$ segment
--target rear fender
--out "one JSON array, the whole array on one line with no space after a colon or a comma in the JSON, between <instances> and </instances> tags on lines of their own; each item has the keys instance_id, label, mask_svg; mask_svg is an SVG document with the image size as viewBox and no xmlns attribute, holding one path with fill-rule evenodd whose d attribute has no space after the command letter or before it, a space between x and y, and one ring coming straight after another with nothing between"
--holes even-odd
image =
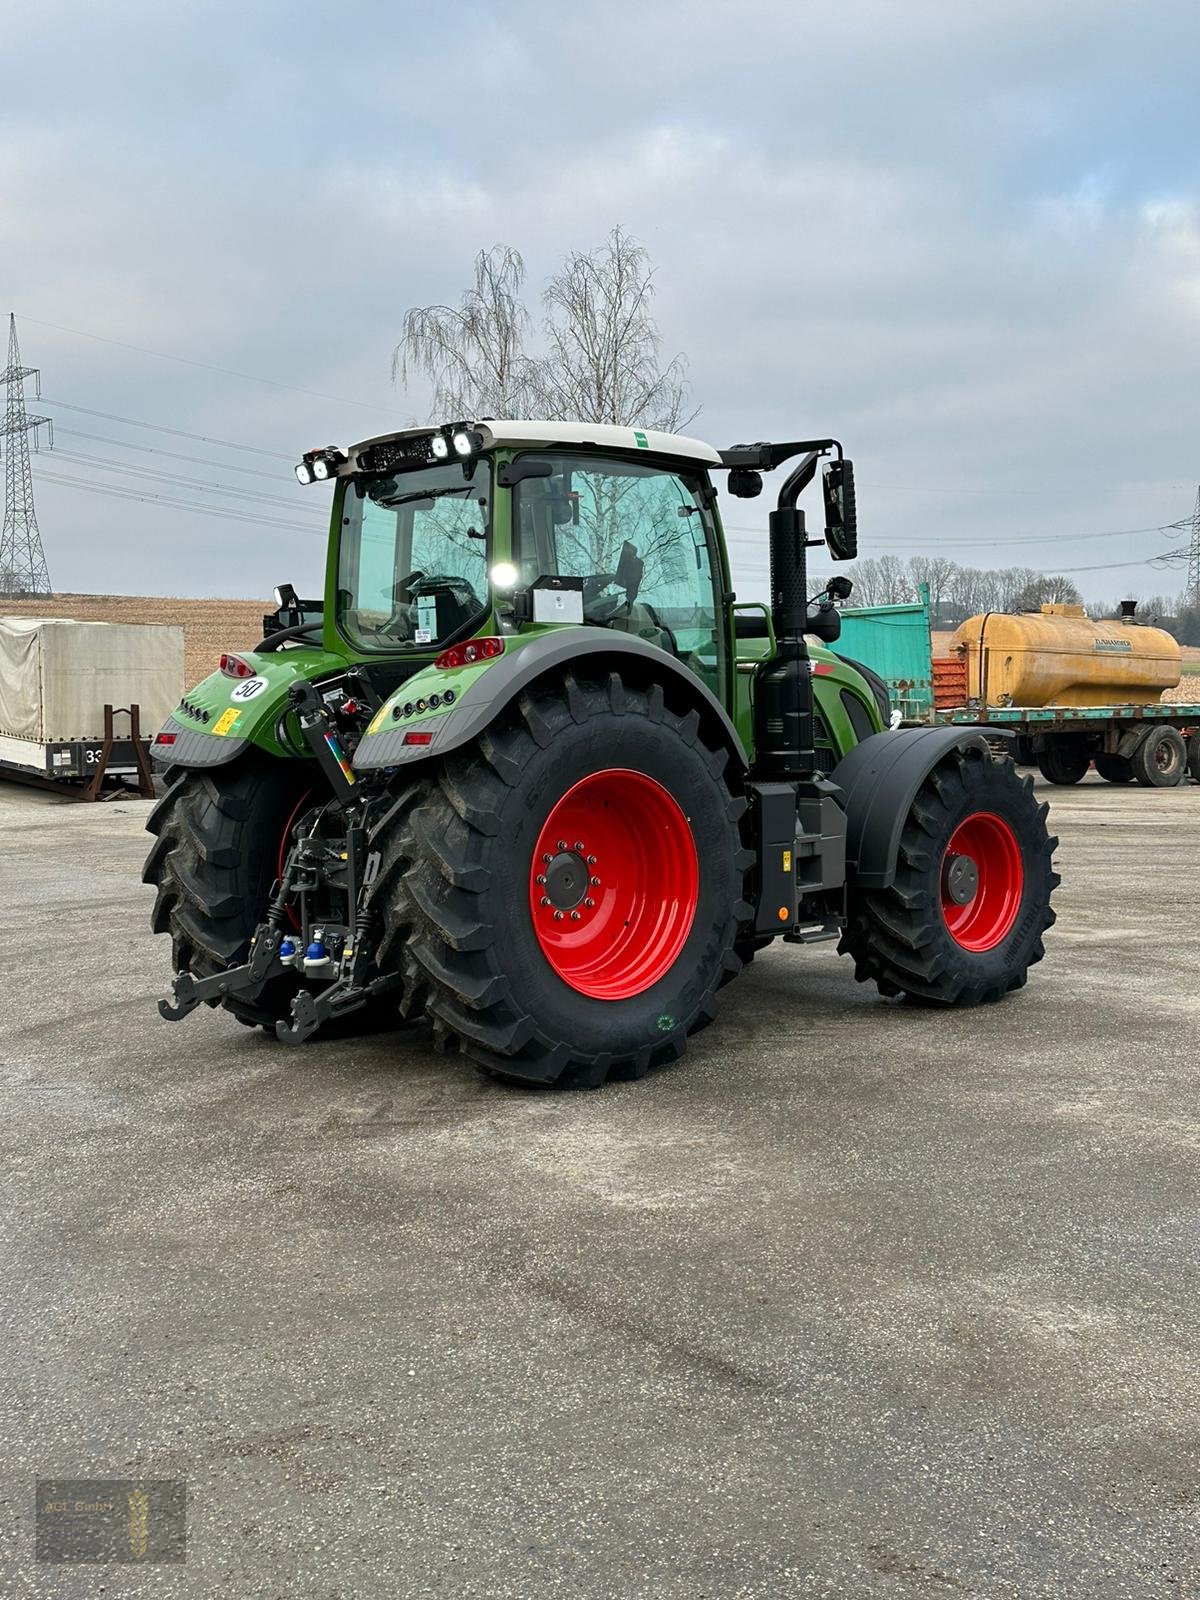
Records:
<instances>
[{"instance_id":1,"label":"rear fender","mask_svg":"<svg viewBox=\"0 0 1200 1600\"><path fill-rule=\"evenodd\" d=\"M849 884L862 889L885 889L894 882L901 836L912 804L925 779L933 768L955 749L983 762L992 759L987 740L996 736L992 729L987 735L970 728L942 727L883 732L868 737L845 756L829 777L843 791L847 820L847 876Z\"/></svg>"},{"instance_id":2,"label":"rear fender","mask_svg":"<svg viewBox=\"0 0 1200 1600\"><path fill-rule=\"evenodd\" d=\"M430 667L406 683L379 712L358 747L353 764L357 771L413 765L463 747L481 735L524 688L547 673L575 667L626 672L650 682L683 690L692 699L711 735L725 746L744 769L747 765L746 751L725 708L698 677L662 649L631 636L598 628L556 627L523 640L513 640L503 655L466 669L444 672ZM438 695L441 705L427 715L403 716L403 707L433 695ZM429 743L407 743L412 733L429 736ZM442 698L448 686L456 698L449 709Z\"/></svg>"},{"instance_id":3,"label":"rear fender","mask_svg":"<svg viewBox=\"0 0 1200 1600\"><path fill-rule=\"evenodd\" d=\"M281 717L288 707L288 691L295 682L318 680L346 667L345 659L321 649L301 647L269 652L240 651L237 655L255 670L252 678L235 679L216 671L187 691L151 745L151 755L160 766L206 768L229 764L252 746L276 756L295 758L297 753L281 743L276 732Z\"/></svg>"}]
</instances>

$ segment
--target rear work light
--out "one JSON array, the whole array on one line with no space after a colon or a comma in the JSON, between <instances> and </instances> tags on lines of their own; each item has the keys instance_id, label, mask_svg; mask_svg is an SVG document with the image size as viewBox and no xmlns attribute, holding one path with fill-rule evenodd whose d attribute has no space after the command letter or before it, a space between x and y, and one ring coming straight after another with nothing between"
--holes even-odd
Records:
<instances>
[{"instance_id":1,"label":"rear work light","mask_svg":"<svg viewBox=\"0 0 1200 1600\"><path fill-rule=\"evenodd\" d=\"M255 676L255 670L252 665L236 654L230 653L222 653L220 657L220 671L229 678L243 679Z\"/></svg>"},{"instance_id":2,"label":"rear work light","mask_svg":"<svg viewBox=\"0 0 1200 1600\"><path fill-rule=\"evenodd\" d=\"M435 669L450 670L472 664L478 661L497 657L505 651L504 639L492 636L475 639L451 647L438 656L434 662Z\"/></svg>"}]
</instances>

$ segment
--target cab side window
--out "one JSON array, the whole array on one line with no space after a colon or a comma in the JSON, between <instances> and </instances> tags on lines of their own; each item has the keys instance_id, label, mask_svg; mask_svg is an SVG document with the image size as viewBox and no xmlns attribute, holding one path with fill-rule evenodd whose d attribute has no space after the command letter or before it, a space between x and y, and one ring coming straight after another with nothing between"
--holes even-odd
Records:
<instances>
[{"instance_id":1,"label":"cab side window","mask_svg":"<svg viewBox=\"0 0 1200 1600\"><path fill-rule=\"evenodd\" d=\"M723 649L711 555L710 520L699 477L638 462L554 454L538 455L553 466L550 477L525 477L514 489L514 522L522 582L553 573L583 580L585 622L630 633L670 652L719 692Z\"/></svg>"}]
</instances>

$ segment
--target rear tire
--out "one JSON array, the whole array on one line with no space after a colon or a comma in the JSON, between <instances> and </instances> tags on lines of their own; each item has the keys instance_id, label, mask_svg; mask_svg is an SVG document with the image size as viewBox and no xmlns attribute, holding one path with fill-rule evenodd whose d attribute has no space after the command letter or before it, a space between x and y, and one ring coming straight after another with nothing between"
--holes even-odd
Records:
<instances>
[{"instance_id":1,"label":"rear tire","mask_svg":"<svg viewBox=\"0 0 1200 1600\"><path fill-rule=\"evenodd\" d=\"M968 1006L994 1001L1025 984L1028 968L1044 956L1042 936L1056 919L1049 900L1060 879L1051 866L1056 840L1046 832L1047 804L1036 802L1032 777L1019 777L1011 761L990 761L977 753L954 751L931 771L913 802L902 832L895 883L883 891L850 891L850 919L838 949L853 956L858 981L874 980L882 995L942 1006ZM950 896L947 873L964 852L977 861L978 887L975 896L959 903Z\"/></svg>"},{"instance_id":2,"label":"rear tire","mask_svg":"<svg viewBox=\"0 0 1200 1600\"><path fill-rule=\"evenodd\" d=\"M1049 782L1058 786L1067 786L1076 784L1082 780L1090 764L1090 755L1085 745L1063 737L1058 737L1036 756L1037 765L1043 777Z\"/></svg>"},{"instance_id":3,"label":"rear tire","mask_svg":"<svg viewBox=\"0 0 1200 1600\"><path fill-rule=\"evenodd\" d=\"M230 766L203 770L178 769L166 794L151 811L146 828L157 836L144 865L142 880L158 888L150 923L154 932L171 934L173 969L207 977L247 958L250 936L264 916L276 877L283 834L312 777L296 763L253 757ZM290 975L272 981L253 1005L234 999L223 1001L224 1007L245 1024L270 1026L287 1015L299 981Z\"/></svg>"},{"instance_id":4,"label":"rear tire","mask_svg":"<svg viewBox=\"0 0 1200 1600\"><path fill-rule=\"evenodd\" d=\"M1187 753L1188 771L1193 780L1200 784L1200 730L1192 733L1187 742Z\"/></svg>"},{"instance_id":5,"label":"rear tire","mask_svg":"<svg viewBox=\"0 0 1200 1600\"><path fill-rule=\"evenodd\" d=\"M1134 776L1140 786L1166 788L1176 786L1182 782L1187 766L1187 752L1183 738L1175 728L1168 726L1152 727L1136 747L1131 756L1131 764Z\"/></svg>"},{"instance_id":6,"label":"rear tire","mask_svg":"<svg viewBox=\"0 0 1200 1600\"><path fill-rule=\"evenodd\" d=\"M752 914L744 895L744 876L754 859L739 835L746 802L725 784L727 753L704 744L695 710L680 714L665 706L662 688L634 689L613 672L603 684L567 679L532 688L475 743L451 754L408 786L380 830L382 861L372 898L385 930L377 952L381 970L402 972L404 1016L427 1010L442 1041L502 1077L542 1085L597 1087L612 1073L635 1077L684 1053L687 1037L715 1016L717 988L743 964L735 949L740 927ZM667 799L643 852L632 835L629 850L591 849L586 819L567 830L580 836L546 846L543 830L571 793L604 796L604 783L626 775ZM659 861L666 876L678 845L694 853L693 889L677 886L656 919L677 899L695 908L656 962L631 943L640 925L635 910L605 921L609 893L621 895ZM594 907L571 899L577 841L601 883ZM596 835L626 813L597 797ZM555 945L572 936L571 906L579 906L578 951ZM660 821L677 810L684 834L673 839ZM611 951L629 952L629 966L613 969Z\"/></svg>"},{"instance_id":7,"label":"rear tire","mask_svg":"<svg viewBox=\"0 0 1200 1600\"><path fill-rule=\"evenodd\" d=\"M1127 784L1133 782L1134 776L1132 764L1127 758L1114 754L1097 754L1095 758L1095 766L1098 773L1105 781L1115 784Z\"/></svg>"}]
</instances>

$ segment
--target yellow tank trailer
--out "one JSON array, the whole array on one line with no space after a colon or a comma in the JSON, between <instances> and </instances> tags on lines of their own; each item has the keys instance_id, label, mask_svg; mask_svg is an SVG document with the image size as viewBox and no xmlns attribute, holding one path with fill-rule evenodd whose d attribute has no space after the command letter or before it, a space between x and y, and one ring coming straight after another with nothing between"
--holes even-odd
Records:
<instances>
[{"instance_id":1,"label":"yellow tank trailer","mask_svg":"<svg viewBox=\"0 0 1200 1600\"><path fill-rule=\"evenodd\" d=\"M1104 706L1158 702L1162 691L1180 683L1182 651L1174 638L1163 630L1122 620L1091 621L1080 605L1048 604L1039 613L1016 615L990 613L969 618L956 630L950 650L966 663L968 698L993 707Z\"/></svg>"}]
</instances>

